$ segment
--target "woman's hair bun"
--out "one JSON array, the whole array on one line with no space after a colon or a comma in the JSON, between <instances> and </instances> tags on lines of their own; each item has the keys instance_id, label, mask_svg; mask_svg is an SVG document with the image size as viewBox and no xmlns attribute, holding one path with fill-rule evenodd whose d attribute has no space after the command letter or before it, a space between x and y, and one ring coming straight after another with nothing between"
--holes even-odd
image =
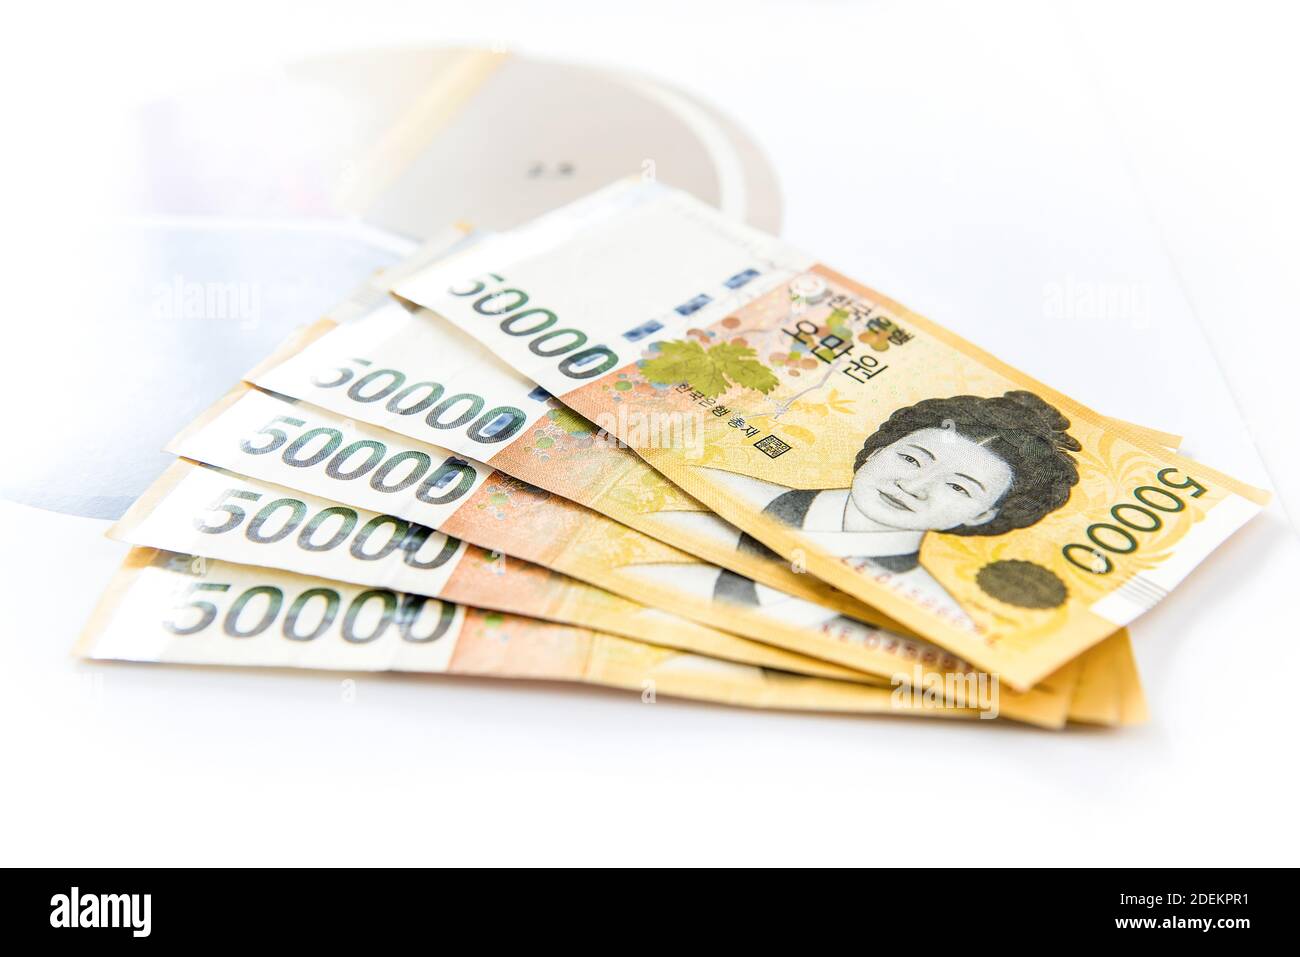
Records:
<instances>
[{"instance_id":1,"label":"woman's hair bun","mask_svg":"<svg viewBox=\"0 0 1300 957\"><path fill-rule=\"evenodd\" d=\"M1047 430L1053 433L1054 444L1063 450L1076 451L1081 449L1080 443L1072 436L1066 433L1072 423L1060 411L1032 392L1021 390L1005 392L1004 397L1026 410L1032 412L1042 420Z\"/></svg>"}]
</instances>

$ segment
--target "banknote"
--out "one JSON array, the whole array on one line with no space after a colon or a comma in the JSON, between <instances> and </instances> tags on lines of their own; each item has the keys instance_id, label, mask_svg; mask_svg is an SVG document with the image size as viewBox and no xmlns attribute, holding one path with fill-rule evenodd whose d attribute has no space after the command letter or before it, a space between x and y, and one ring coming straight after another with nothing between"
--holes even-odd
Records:
<instances>
[{"instance_id":1,"label":"banknote","mask_svg":"<svg viewBox=\"0 0 1300 957\"><path fill-rule=\"evenodd\" d=\"M186 664L287 667L355 671L392 671L576 682L630 690L650 704L660 695L757 708L969 718L981 714L976 708L960 709L900 696L888 689L786 673L699 656L586 629L478 609L430 598L149 549L133 549L85 628L76 651L86 658Z\"/></svg>"},{"instance_id":2,"label":"banknote","mask_svg":"<svg viewBox=\"0 0 1300 957\"><path fill-rule=\"evenodd\" d=\"M637 602L677 614L709 627L910 685L920 676L928 683L973 670L967 662L924 640L902 635L789 595L769 607L750 607L730 599L728 584L743 580L588 509L504 475L475 460L452 455L448 450L326 412L312 405L240 385L167 445L174 454L266 482L413 522L486 549L544 566ZM1063 721L1073 686L1073 663L1067 662L1025 692L1032 708L1042 702ZM687 640L679 634L666 644Z\"/></svg>"},{"instance_id":3,"label":"banknote","mask_svg":"<svg viewBox=\"0 0 1300 957\"><path fill-rule=\"evenodd\" d=\"M736 549L740 533L666 479L618 441L560 403L464 333L424 309L419 316L392 300L341 328L325 319L293 336L276 353L248 374L247 380L266 389L422 441L434 442L459 455L473 457L508 475L578 503L692 555L770 587L858 618L872 615L856 600L810 575L802 574L774 552Z\"/></svg>"},{"instance_id":4,"label":"banknote","mask_svg":"<svg viewBox=\"0 0 1300 957\"><path fill-rule=\"evenodd\" d=\"M451 601L459 604L575 625L722 659L796 673L890 686L892 681L719 631L645 606L531 563L473 546L396 516L343 505L323 498L181 459L167 470L109 531L110 537L132 544L246 565L273 568ZM1075 695L1068 667L1038 690L1000 694L1001 714L1052 729L1063 726ZM923 684L938 673L930 667L910 680Z\"/></svg>"},{"instance_id":5,"label":"banknote","mask_svg":"<svg viewBox=\"0 0 1300 957\"><path fill-rule=\"evenodd\" d=\"M1152 607L1267 501L1268 495L1203 464L1189 461L1027 376L918 314L773 239L656 182L629 179L397 282L394 293L454 323L569 407L625 442L674 483L743 532L736 548L776 553L1015 687L1027 687Z\"/></svg>"},{"instance_id":6,"label":"banknote","mask_svg":"<svg viewBox=\"0 0 1300 957\"><path fill-rule=\"evenodd\" d=\"M170 467L108 532L110 537L127 543L243 564L268 567L446 600L460 604L580 626L710 656L773 669L887 685L889 680L724 632L646 606L540 566L497 552L491 552L397 516L353 507L181 458Z\"/></svg>"}]
</instances>

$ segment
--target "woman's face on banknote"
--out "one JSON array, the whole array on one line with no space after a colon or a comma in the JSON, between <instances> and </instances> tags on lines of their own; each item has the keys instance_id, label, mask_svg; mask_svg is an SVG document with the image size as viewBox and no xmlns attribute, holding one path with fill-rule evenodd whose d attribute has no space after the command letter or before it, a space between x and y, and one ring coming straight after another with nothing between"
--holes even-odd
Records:
<instances>
[{"instance_id":1,"label":"woman's face on banknote","mask_svg":"<svg viewBox=\"0 0 1300 957\"><path fill-rule=\"evenodd\" d=\"M854 475L850 493L853 504L871 520L892 528L917 531L940 530L987 522L996 515L996 504L1012 485L1013 471L1001 457L950 429L930 428L917 430L872 453Z\"/></svg>"}]
</instances>

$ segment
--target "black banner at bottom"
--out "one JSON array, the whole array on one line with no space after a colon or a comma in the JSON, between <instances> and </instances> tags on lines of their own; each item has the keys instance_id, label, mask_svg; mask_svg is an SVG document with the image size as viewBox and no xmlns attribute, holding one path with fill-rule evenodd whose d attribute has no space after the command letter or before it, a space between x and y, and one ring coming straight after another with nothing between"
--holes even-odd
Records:
<instances>
[{"instance_id":1,"label":"black banner at bottom","mask_svg":"<svg viewBox=\"0 0 1300 957\"><path fill-rule=\"evenodd\" d=\"M1232 946L1263 930L1277 932L1287 926L1282 909L1294 879L1289 871L1178 869L1140 870L946 870L922 867L865 870L796 878L733 874L721 879L710 873L592 878L577 870L558 878L425 870L47 869L8 871L2 910L7 931L96 945L148 946L153 941L217 945L284 936L296 944L361 945L391 938L396 933L428 935L449 930L485 931L494 944L504 930L551 946L566 941L617 946L609 924L624 924L622 935L670 947L686 925L712 924L717 944L728 949L748 942L777 943L774 922L806 947L837 926L868 938L939 943L954 947L1020 940L1048 946L1099 936L1185 944L1199 939Z\"/></svg>"}]
</instances>

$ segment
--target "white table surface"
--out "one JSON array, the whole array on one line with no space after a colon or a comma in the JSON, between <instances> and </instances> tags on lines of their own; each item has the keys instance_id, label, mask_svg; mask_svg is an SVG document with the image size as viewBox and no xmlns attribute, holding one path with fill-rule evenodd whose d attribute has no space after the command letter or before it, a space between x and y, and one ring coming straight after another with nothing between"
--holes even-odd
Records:
<instances>
[{"instance_id":1,"label":"white table surface","mask_svg":"<svg viewBox=\"0 0 1300 957\"><path fill-rule=\"evenodd\" d=\"M786 237L1102 411L1186 434L1189 454L1278 491L1276 502L1132 630L1153 716L1144 728L1051 734L1013 726L754 713L585 690L446 678L356 676L355 700L345 704L338 675L78 664L67 651L123 548L99 537L102 525L2 502L0 693L0 858L6 863L72 864L619 863L1105 864L1296 863L1294 716L1289 679L1300 672L1292 598L1300 568L1300 466L1294 418L1300 148L1292 103L1300 71L1289 45L1297 24L1256 8L1100 3L669 3L384 3L295 7L233 2L189 13L167 4L51 12L5 61L23 95L14 109L39 148L11 155L4 189L24 228L6 237L6 259L19 261L2 335L12 364L54 361L24 352L24 329L57 319L59 277L77 262L50 258L93 206L92 186L62 176L86 148L114 163L113 104L310 53L372 44L499 43L529 53L637 69L691 90L742 123L769 153L785 191ZM1128 294L1128 304L1092 310L1079 290ZM5 414L42 414L38 403Z\"/></svg>"}]
</instances>

